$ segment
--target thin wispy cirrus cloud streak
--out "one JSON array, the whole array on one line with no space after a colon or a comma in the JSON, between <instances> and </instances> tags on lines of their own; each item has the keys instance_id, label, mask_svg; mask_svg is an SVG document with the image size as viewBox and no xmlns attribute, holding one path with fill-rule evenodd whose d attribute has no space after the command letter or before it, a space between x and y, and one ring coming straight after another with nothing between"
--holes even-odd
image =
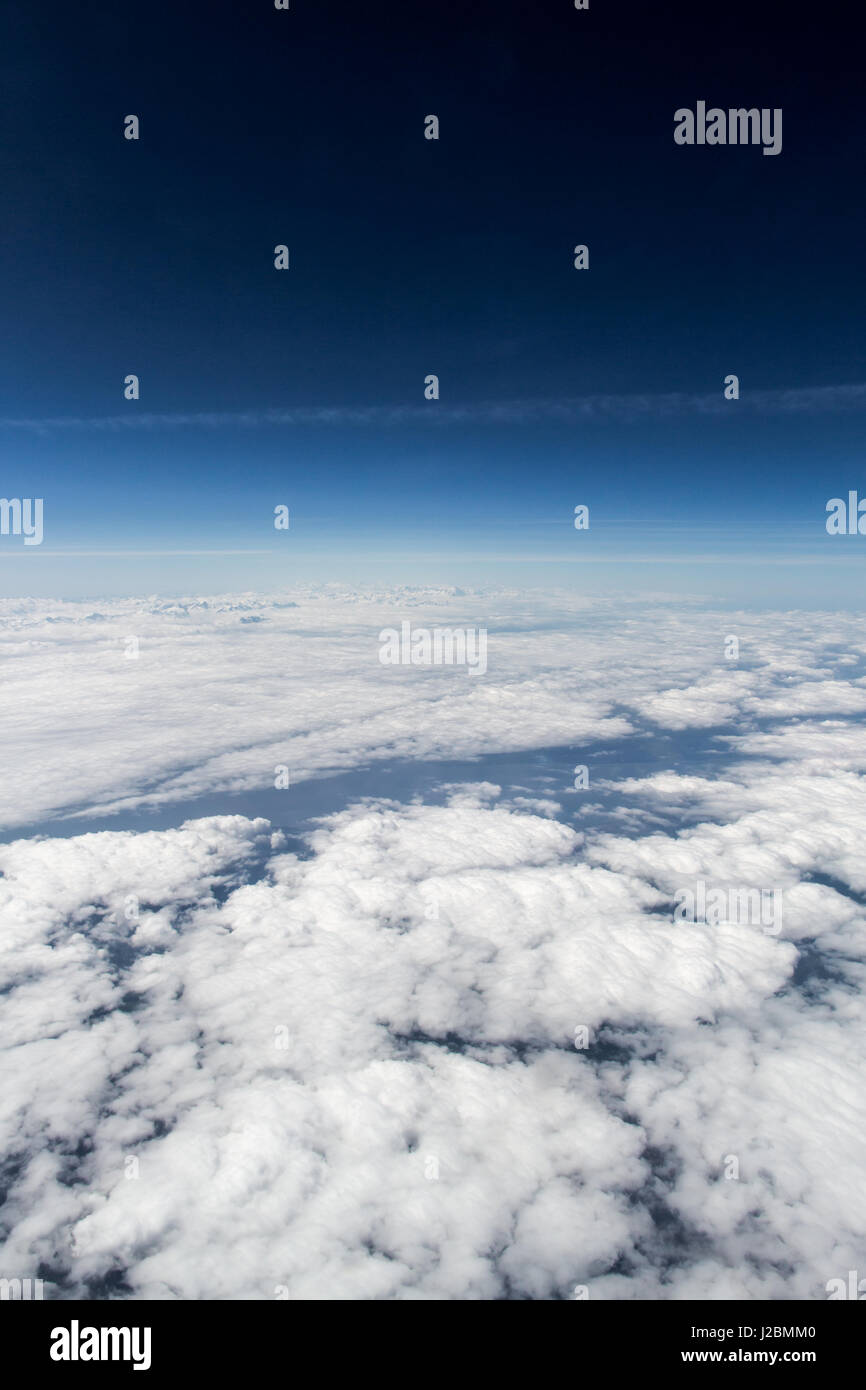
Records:
<instances>
[{"instance_id":1,"label":"thin wispy cirrus cloud streak","mask_svg":"<svg viewBox=\"0 0 866 1390\"><path fill-rule=\"evenodd\" d=\"M171 412L161 413L132 411L112 416L22 418L0 417L0 428L41 433L65 429L117 431L170 429L175 427L242 428L325 425L384 425L419 422L444 424L477 423L519 423L547 419L607 418L623 419L690 414L722 414L731 410L731 403L719 392L703 394L677 392L652 394L598 394L572 398L474 402L456 406L443 404L297 407L230 411ZM738 408L767 414L780 413L835 412L866 409L866 383L843 385L742 392Z\"/></svg>"}]
</instances>

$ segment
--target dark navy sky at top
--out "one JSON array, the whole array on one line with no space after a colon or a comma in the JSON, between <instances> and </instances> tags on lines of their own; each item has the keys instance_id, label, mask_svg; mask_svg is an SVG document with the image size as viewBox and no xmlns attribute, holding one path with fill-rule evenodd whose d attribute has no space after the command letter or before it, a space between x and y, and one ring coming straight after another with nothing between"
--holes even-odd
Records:
<instances>
[{"instance_id":1,"label":"dark navy sky at top","mask_svg":"<svg viewBox=\"0 0 866 1390\"><path fill-rule=\"evenodd\" d=\"M439 373L444 403L626 392L721 392L724 375L737 371L744 391L864 381L863 106L854 7L592 1L587 13L564 0L454 4L293 2L287 14L265 1L7 5L0 50L2 119L3 331L0 352L0 417L30 417L332 405L421 404L424 375ZM801 474L819 497L828 495L803 448L825 452L826 422L794 417L771 423L753 419L730 433L713 473L756 472L755 448L776 477ZM777 158L753 148L681 148L673 142L673 112L700 99L722 106L783 107L785 146ZM106 440L39 439L0 429L3 453L48 469L65 451L97 472L110 467ZM618 436L652 451L671 444L669 467L689 472L688 424L608 426L602 451ZM546 440L553 469L569 447L569 430L543 422L528 429L541 473ZM830 451L859 449L862 415L837 416ZM202 450L187 437L167 439L153 467ZM232 470L232 451L211 435L208 468ZM142 377L142 402L122 401L122 377L131 370ZM142 438L111 439L112 462L147 446ZM572 269L572 246L590 245L590 273ZM291 271L273 270L273 246L290 245ZM138 144L121 138L128 112L142 119ZM483 430L452 441L457 452L483 447ZM422 138L427 113L441 118L440 141ZM258 437L264 467L274 440ZM442 452L430 436L417 450Z\"/></svg>"},{"instance_id":2,"label":"dark navy sky at top","mask_svg":"<svg viewBox=\"0 0 866 1390\"><path fill-rule=\"evenodd\" d=\"M417 397L419 373L439 369L450 399L605 391L714 389L722 367L764 387L854 380L862 360L864 131L858 50L832 6L768 9L753 5L629 4L597 0L582 14L565 3L339 4L294 0L287 14L264 3L13 4L3 47L3 221L6 227L4 413L99 413L116 408L118 370L136 362L146 380L149 409L394 401ZM714 104L784 107L784 150L774 159L751 149L684 149L673 144L673 111L700 98ZM292 248L292 272L279 279L272 268L272 246L282 240ZM591 274L573 272L570 251L578 240L591 246ZM442 119L439 143L422 139L423 117L433 111ZM139 144L121 139L126 113L142 117Z\"/></svg>"}]
</instances>

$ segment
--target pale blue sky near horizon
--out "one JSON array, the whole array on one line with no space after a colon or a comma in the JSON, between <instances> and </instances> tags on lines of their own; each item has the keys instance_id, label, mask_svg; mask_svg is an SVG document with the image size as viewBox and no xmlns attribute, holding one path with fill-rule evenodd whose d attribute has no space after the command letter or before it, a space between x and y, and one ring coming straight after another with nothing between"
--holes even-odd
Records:
<instances>
[{"instance_id":1,"label":"pale blue sky near horizon","mask_svg":"<svg viewBox=\"0 0 866 1390\"><path fill-rule=\"evenodd\" d=\"M831 536L826 531L827 501L858 487L860 409L755 413L746 399L719 411L647 412L643 418L529 418L509 425L487 421L314 422L263 426L165 422L141 428L51 424L40 430L0 423L3 496L44 498L43 544L26 546L21 536L0 535L0 594L70 597L158 592L168 595L283 588L302 583L497 585L638 593L662 590L758 606L862 608L866 595L860 579L866 536ZM589 506L589 529L574 529L574 508ZM274 509L289 508L289 530L274 528Z\"/></svg>"}]
</instances>

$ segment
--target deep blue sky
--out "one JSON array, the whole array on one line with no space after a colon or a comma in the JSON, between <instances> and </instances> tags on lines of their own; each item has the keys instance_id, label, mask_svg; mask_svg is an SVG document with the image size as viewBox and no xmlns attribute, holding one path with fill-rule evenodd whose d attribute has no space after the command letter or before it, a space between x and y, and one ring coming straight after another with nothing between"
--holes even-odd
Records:
<instances>
[{"instance_id":1,"label":"deep blue sky","mask_svg":"<svg viewBox=\"0 0 866 1390\"><path fill-rule=\"evenodd\" d=\"M19 537L0 537L0 584L4 593L247 588L308 579L542 583L694 590L775 601L858 601L861 538L829 539L823 530L825 500L865 484L862 404L782 411L771 393L864 383L863 107L853 12L824 7L640 5L595 0L581 13L569 1L462 5L293 3L288 13L255 4L7 5L0 40L3 210L0 495L45 498L45 543L24 553ZM673 142L673 111L703 99L710 105L783 108L783 153L769 158L758 148L681 148ZM138 417L335 408L335 419L276 424L135 422ZM742 400L717 411L664 403L673 392L718 401L726 373L739 374ZM641 408L557 414L558 401L639 395ZM225 549L273 552L242 556L63 555L55 552ZM275 534L269 518L280 501L292 508L291 534ZM591 505L591 532L577 535L569 520L576 502ZM423 378L438 373L442 400L424 404ZM122 400L126 373L141 376L141 401ZM123 116L140 115L141 141L123 140ZM572 246L590 245L590 271L573 270ZM291 270L273 270L273 246L290 245ZM441 119L439 142L422 138L428 112ZM490 420L489 402L509 406L508 421Z\"/></svg>"}]
</instances>

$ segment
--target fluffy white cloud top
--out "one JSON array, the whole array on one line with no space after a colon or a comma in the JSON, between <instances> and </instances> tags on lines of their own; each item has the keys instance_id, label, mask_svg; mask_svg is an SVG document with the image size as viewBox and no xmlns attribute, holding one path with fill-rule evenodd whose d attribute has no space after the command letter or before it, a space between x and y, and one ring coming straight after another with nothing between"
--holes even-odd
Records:
<instances>
[{"instance_id":1,"label":"fluffy white cloud top","mask_svg":"<svg viewBox=\"0 0 866 1390\"><path fill-rule=\"evenodd\" d=\"M647 604L544 595L403 590L356 594L328 586L271 597L233 596L183 602L115 600L99 604L21 600L0 601L0 718L5 732L0 824L10 828L78 810L117 810L273 785L275 766L287 766L294 782L388 758L460 759L496 752L610 741L646 727L672 731L749 723L765 718L853 716L866 709L865 643L858 615L723 613L659 599ZM417 626L487 627L487 673L469 677L465 668L385 666L379 662L379 632L406 620ZM740 658L725 660L725 639L738 634Z\"/></svg>"},{"instance_id":2,"label":"fluffy white cloud top","mask_svg":"<svg viewBox=\"0 0 866 1390\"><path fill-rule=\"evenodd\" d=\"M623 804L627 834L600 828L578 795L570 825L552 798L478 779L443 787L445 802L358 800L313 826L297 854L267 820L228 814L183 822L177 829L15 840L0 847L0 1114L2 1277L45 1276L53 1297L399 1299L568 1298L581 1285L595 1298L824 1298L826 1281L866 1266L862 1078L866 866L859 636L846 617L741 615L737 628L751 664L728 670L722 650L729 619L679 609L637 619L632 608L551 606L534 628L516 598L497 597L488 675L380 668L375 638L386 611L482 619L465 595L298 598L298 609L246 598L176 611L139 604L90 620L86 612L8 613L6 635L25 750L8 749L22 780L6 797L7 819L78 805L256 784L273 760L319 772L374 756L496 751L640 731L649 729L702 730L717 756L705 774L668 767L608 781L602 790ZM735 919L712 926L674 919L674 895L698 882L779 890L785 910L775 933ZM40 731L54 730L56 755L32 763ZM119 637L138 628L142 657L126 662Z\"/></svg>"}]
</instances>

